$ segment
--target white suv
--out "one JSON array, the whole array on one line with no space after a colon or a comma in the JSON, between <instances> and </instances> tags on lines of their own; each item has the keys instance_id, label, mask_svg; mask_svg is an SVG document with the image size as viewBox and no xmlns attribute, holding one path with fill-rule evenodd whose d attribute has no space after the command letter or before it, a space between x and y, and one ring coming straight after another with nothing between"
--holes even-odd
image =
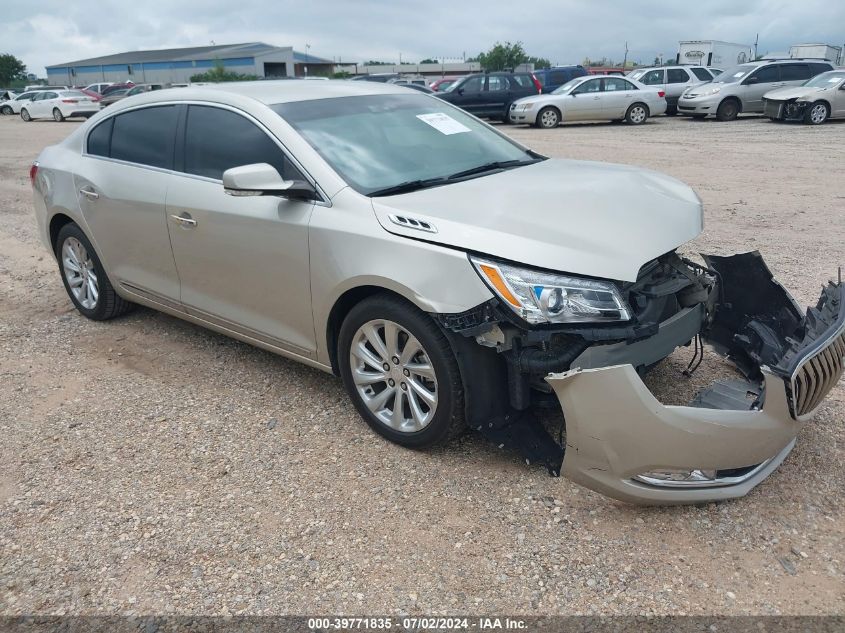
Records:
<instances>
[{"instance_id":1,"label":"white suv","mask_svg":"<svg viewBox=\"0 0 845 633\"><path fill-rule=\"evenodd\" d=\"M699 84L711 81L722 71L701 66L687 66L680 65L674 66L638 68L628 73L629 77L645 85L655 87L664 91L667 104L666 115L676 115L678 99L687 88Z\"/></svg>"},{"instance_id":2,"label":"white suv","mask_svg":"<svg viewBox=\"0 0 845 633\"><path fill-rule=\"evenodd\" d=\"M768 60L742 64L723 72L711 82L688 88L681 96L678 102L678 112L697 118L704 118L713 113L719 121L735 120L740 113L763 113L763 95L771 90L787 86L799 86L816 75L834 68L829 61L794 60Z\"/></svg>"}]
</instances>

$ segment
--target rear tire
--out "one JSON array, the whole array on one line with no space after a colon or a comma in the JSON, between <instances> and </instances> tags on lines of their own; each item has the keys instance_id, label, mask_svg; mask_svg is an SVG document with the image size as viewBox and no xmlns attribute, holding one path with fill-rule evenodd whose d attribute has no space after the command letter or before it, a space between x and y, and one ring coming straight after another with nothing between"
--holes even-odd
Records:
<instances>
[{"instance_id":1,"label":"rear tire","mask_svg":"<svg viewBox=\"0 0 845 633\"><path fill-rule=\"evenodd\" d=\"M732 121L736 119L739 113L739 104L733 99L726 99L718 107L716 115L717 120L722 121Z\"/></svg>"},{"instance_id":2,"label":"rear tire","mask_svg":"<svg viewBox=\"0 0 845 633\"><path fill-rule=\"evenodd\" d=\"M26 122L30 122L32 120L30 115L28 111L24 108L21 109L20 115L21 119Z\"/></svg>"},{"instance_id":3,"label":"rear tire","mask_svg":"<svg viewBox=\"0 0 845 633\"><path fill-rule=\"evenodd\" d=\"M338 338L337 360L342 379L356 409L372 429L387 439L402 446L416 449L427 448L444 442L460 433L464 429L463 384L453 350L446 337L432 318L407 301L389 294L379 294L366 299L352 308L342 323ZM388 332L396 332L395 338Z\"/></svg>"},{"instance_id":4,"label":"rear tire","mask_svg":"<svg viewBox=\"0 0 845 633\"><path fill-rule=\"evenodd\" d=\"M54 108L52 113L53 117L56 122L62 122L66 119L62 113L59 108Z\"/></svg>"},{"instance_id":5,"label":"rear tire","mask_svg":"<svg viewBox=\"0 0 845 633\"><path fill-rule=\"evenodd\" d=\"M552 129L558 127L561 121L561 116L556 107L548 106L539 111L535 121L535 125L543 129Z\"/></svg>"},{"instance_id":6,"label":"rear tire","mask_svg":"<svg viewBox=\"0 0 845 633\"><path fill-rule=\"evenodd\" d=\"M625 120L628 124L635 125L639 125L645 122L649 116L649 109L644 103L633 103L628 109L625 116Z\"/></svg>"},{"instance_id":7,"label":"rear tire","mask_svg":"<svg viewBox=\"0 0 845 633\"><path fill-rule=\"evenodd\" d=\"M820 101L811 104L804 114L804 123L810 125L820 125L826 121L830 114L830 110L826 103Z\"/></svg>"},{"instance_id":8,"label":"rear tire","mask_svg":"<svg viewBox=\"0 0 845 633\"><path fill-rule=\"evenodd\" d=\"M116 293L90 241L77 224L68 222L59 232L54 247L63 283L70 299L81 314L90 319L98 321L107 320L129 312L135 306Z\"/></svg>"}]
</instances>

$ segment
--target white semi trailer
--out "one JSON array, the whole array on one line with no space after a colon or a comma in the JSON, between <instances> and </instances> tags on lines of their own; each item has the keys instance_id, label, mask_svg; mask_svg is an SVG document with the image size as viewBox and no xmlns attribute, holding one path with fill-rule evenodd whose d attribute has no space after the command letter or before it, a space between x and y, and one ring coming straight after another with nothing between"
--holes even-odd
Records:
<instances>
[{"instance_id":1,"label":"white semi trailer","mask_svg":"<svg viewBox=\"0 0 845 633\"><path fill-rule=\"evenodd\" d=\"M825 44L798 44L790 47L788 55L792 58L803 58L822 59L830 61L835 64L840 64L845 63L845 59L842 58L842 48Z\"/></svg>"},{"instance_id":2,"label":"white semi trailer","mask_svg":"<svg viewBox=\"0 0 845 633\"><path fill-rule=\"evenodd\" d=\"M676 60L676 64L707 66L712 66L724 69L743 63L754 60L753 46L712 40L679 41L679 48Z\"/></svg>"}]
</instances>

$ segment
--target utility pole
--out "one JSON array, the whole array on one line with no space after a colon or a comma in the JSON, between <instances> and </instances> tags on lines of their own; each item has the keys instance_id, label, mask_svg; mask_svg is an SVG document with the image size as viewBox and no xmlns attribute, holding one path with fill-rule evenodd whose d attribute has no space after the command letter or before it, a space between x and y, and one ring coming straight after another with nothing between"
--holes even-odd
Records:
<instances>
[{"instance_id":1,"label":"utility pole","mask_svg":"<svg viewBox=\"0 0 845 633\"><path fill-rule=\"evenodd\" d=\"M628 43L626 40L625 45L625 50L623 62L622 67L623 72L625 71L627 63L627 58L629 50L628 47Z\"/></svg>"},{"instance_id":2,"label":"utility pole","mask_svg":"<svg viewBox=\"0 0 845 633\"><path fill-rule=\"evenodd\" d=\"M759 33L757 33L755 37L754 50L754 60L756 60L758 56L758 51Z\"/></svg>"},{"instance_id":3,"label":"utility pole","mask_svg":"<svg viewBox=\"0 0 845 633\"><path fill-rule=\"evenodd\" d=\"M305 55L304 76L308 77L308 67L309 55L308 53L310 48L310 44L306 42L305 45L306 52Z\"/></svg>"}]
</instances>

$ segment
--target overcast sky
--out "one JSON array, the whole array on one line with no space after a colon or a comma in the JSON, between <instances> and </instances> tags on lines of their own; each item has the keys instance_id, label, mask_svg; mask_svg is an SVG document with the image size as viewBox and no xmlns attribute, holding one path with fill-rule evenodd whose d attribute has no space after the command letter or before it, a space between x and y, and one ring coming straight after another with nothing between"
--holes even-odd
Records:
<instances>
[{"instance_id":1,"label":"overcast sky","mask_svg":"<svg viewBox=\"0 0 845 633\"><path fill-rule=\"evenodd\" d=\"M522 41L529 54L548 58L554 63L578 63L585 57L622 59L626 39L632 59L650 63L658 55L675 56L679 39L714 39L751 44L759 32L759 53L786 51L791 44L813 42L841 45L845 39L845 2L838 0L709 0L702 2L607 0L536 0L522 3L506 0L447 2L408 0L271 0L234 2L230 0L123 0L119 2L93 0L18 2L7 1L0 12L0 52L9 52L22 59L30 71L45 77L45 65L132 50L260 41L304 51L306 42L312 55L354 62L370 59L416 61L426 57L457 58L474 55L498 41Z\"/></svg>"}]
</instances>

